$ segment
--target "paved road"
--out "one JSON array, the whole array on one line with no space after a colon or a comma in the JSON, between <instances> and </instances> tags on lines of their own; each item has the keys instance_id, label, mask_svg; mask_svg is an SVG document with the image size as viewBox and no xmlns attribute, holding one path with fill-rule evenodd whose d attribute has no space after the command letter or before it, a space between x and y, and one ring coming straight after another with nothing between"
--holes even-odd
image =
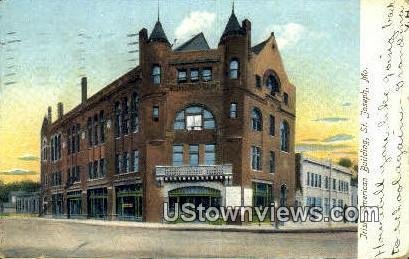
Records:
<instances>
[{"instance_id":1,"label":"paved road","mask_svg":"<svg viewBox=\"0 0 409 259\"><path fill-rule=\"evenodd\" d=\"M357 253L357 237L355 232L327 233L279 233L269 234L234 232L202 231L191 231L159 230L117 226L99 226L67 222L57 222L50 220L22 219L0 219L0 257L80 257L126 257L130 258L141 257L231 257L248 256L265 257L269 256L287 258L330 257L355 258Z\"/></svg>"}]
</instances>

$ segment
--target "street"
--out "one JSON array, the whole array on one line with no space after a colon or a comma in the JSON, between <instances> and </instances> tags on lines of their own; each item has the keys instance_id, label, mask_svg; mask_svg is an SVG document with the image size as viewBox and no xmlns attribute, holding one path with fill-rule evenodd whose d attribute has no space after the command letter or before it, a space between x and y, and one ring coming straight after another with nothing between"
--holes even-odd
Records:
<instances>
[{"instance_id":1,"label":"street","mask_svg":"<svg viewBox=\"0 0 409 259\"><path fill-rule=\"evenodd\" d=\"M256 233L209 231L190 231L164 230L117 226L99 226L69 222L58 222L51 220L44 220L25 218L18 219L0 219L0 257L112 257L116 258L155 257L246 257L250 256L261 257L301 258L314 257L328 257L355 258L357 253L357 232L323 233Z\"/></svg>"}]
</instances>

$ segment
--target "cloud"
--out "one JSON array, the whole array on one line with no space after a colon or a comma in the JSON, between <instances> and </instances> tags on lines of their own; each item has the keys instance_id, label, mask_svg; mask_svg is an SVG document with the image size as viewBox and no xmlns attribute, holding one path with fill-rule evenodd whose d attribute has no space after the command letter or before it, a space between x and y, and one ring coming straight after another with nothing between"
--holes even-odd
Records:
<instances>
[{"instance_id":1,"label":"cloud","mask_svg":"<svg viewBox=\"0 0 409 259\"><path fill-rule=\"evenodd\" d=\"M321 140L314 138L310 138L308 139L304 139L303 142L318 142Z\"/></svg>"},{"instance_id":2,"label":"cloud","mask_svg":"<svg viewBox=\"0 0 409 259\"><path fill-rule=\"evenodd\" d=\"M20 169L14 168L16 169L11 169L6 171L2 171L1 170L0 175L12 175L16 176L29 175L37 175L37 172L29 170L21 169Z\"/></svg>"},{"instance_id":3,"label":"cloud","mask_svg":"<svg viewBox=\"0 0 409 259\"><path fill-rule=\"evenodd\" d=\"M190 38L194 35L200 33L200 32L209 30L212 26L216 18L216 14L211 12L201 11L193 11L188 14L182 21L180 25L176 28L175 33L176 38L180 44L185 40Z\"/></svg>"},{"instance_id":4,"label":"cloud","mask_svg":"<svg viewBox=\"0 0 409 259\"><path fill-rule=\"evenodd\" d=\"M320 151L331 151L342 148L348 148L352 147L350 145L340 144L335 145L329 144L318 144L316 143L312 144L304 143L300 143L302 144L297 144L295 148L296 150L296 152L301 152Z\"/></svg>"},{"instance_id":5,"label":"cloud","mask_svg":"<svg viewBox=\"0 0 409 259\"><path fill-rule=\"evenodd\" d=\"M24 154L18 157L19 160L28 161L36 161L40 159L36 156L31 154Z\"/></svg>"},{"instance_id":6,"label":"cloud","mask_svg":"<svg viewBox=\"0 0 409 259\"><path fill-rule=\"evenodd\" d=\"M326 118L322 118L313 120L313 121L320 122L336 123L337 122L346 121L350 120L348 118L338 117L324 117Z\"/></svg>"},{"instance_id":7,"label":"cloud","mask_svg":"<svg viewBox=\"0 0 409 259\"><path fill-rule=\"evenodd\" d=\"M323 140L323 142L333 142L344 141L351 140L355 137L354 136L347 134L336 134L338 135L331 136Z\"/></svg>"},{"instance_id":8,"label":"cloud","mask_svg":"<svg viewBox=\"0 0 409 259\"><path fill-rule=\"evenodd\" d=\"M276 36L276 40L279 48L282 49L293 46L303 38L306 32L306 28L304 25L296 23L286 23L288 24L275 25L271 25L266 27L265 31L261 40L264 40L270 36L271 32L274 32Z\"/></svg>"},{"instance_id":9,"label":"cloud","mask_svg":"<svg viewBox=\"0 0 409 259\"><path fill-rule=\"evenodd\" d=\"M346 103L341 104L341 106L346 107L348 107L352 105L352 103L348 102L344 102Z\"/></svg>"}]
</instances>

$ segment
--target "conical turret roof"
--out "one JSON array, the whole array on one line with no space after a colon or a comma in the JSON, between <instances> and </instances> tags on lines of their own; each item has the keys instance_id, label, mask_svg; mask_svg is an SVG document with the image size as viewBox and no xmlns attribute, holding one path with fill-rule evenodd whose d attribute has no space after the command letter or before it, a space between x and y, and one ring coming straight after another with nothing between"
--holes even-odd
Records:
<instances>
[{"instance_id":1,"label":"conical turret roof","mask_svg":"<svg viewBox=\"0 0 409 259\"><path fill-rule=\"evenodd\" d=\"M236 16L234 12L234 9L232 9L232 12L227 24L221 37L221 42L226 36L235 35L239 35L244 33L243 29L240 25Z\"/></svg>"},{"instance_id":2,"label":"conical turret roof","mask_svg":"<svg viewBox=\"0 0 409 259\"><path fill-rule=\"evenodd\" d=\"M153 30L150 35L149 40L151 43L152 41L159 42L163 42L169 44L170 44L164 31L162 25L160 21L158 20L155 25Z\"/></svg>"}]
</instances>

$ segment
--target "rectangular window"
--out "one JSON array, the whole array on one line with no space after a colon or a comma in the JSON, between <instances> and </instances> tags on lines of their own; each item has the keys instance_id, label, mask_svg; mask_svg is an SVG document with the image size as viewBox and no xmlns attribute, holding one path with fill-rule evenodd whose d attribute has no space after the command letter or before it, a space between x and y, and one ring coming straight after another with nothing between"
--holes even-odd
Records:
<instances>
[{"instance_id":1,"label":"rectangular window","mask_svg":"<svg viewBox=\"0 0 409 259\"><path fill-rule=\"evenodd\" d=\"M287 105L288 105L289 101L289 97L287 93L284 93L283 100L284 98L284 104Z\"/></svg>"},{"instance_id":2,"label":"rectangular window","mask_svg":"<svg viewBox=\"0 0 409 259\"><path fill-rule=\"evenodd\" d=\"M204 81L208 81L212 80L212 69L210 68L204 68L202 71L202 80Z\"/></svg>"},{"instance_id":3,"label":"rectangular window","mask_svg":"<svg viewBox=\"0 0 409 259\"><path fill-rule=\"evenodd\" d=\"M159 107L157 106L153 106L152 113L152 117L154 121L158 121L159 119Z\"/></svg>"},{"instance_id":4,"label":"rectangular window","mask_svg":"<svg viewBox=\"0 0 409 259\"><path fill-rule=\"evenodd\" d=\"M172 158L172 162L173 166L182 166L183 164L183 145L173 145L172 150L173 148Z\"/></svg>"},{"instance_id":5,"label":"rectangular window","mask_svg":"<svg viewBox=\"0 0 409 259\"><path fill-rule=\"evenodd\" d=\"M94 145L98 145L99 136L98 135L98 128L99 120L98 115L95 115L94 118L94 122L93 126L94 136L93 143Z\"/></svg>"},{"instance_id":6,"label":"rectangular window","mask_svg":"<svg viewBox=\"0 0 409 259\"><path fill-rule=\"evenodd\" d=\"M177 79L179 83L186 82L187 80L187 71L184 69L179 69L177 72Z\"/></svg>"},{"instance_id":7,"label":"rectangular window","mask_svg":"<svg viewBox=\"0 0 409 259\"><path fill-rule=\"evenodd\" d=\"M229 117L232 118L237 118L237 103L232 103L230 104L230 108Z\"/></svg>"},{"instance_id":8,"label":"rectangular window","mask_svg":"<svg viewBox=\"0 0 409 259\"><path fill-rule=\"evenodd\" d=\"M307 172L307 186L310 186L310 174L311 173Z\"/></svg>"},{"instance_id":9,"label":"rectangular window","mask_svg":"<svg viewBox=\"0 0 409 259\"><path fill-rule=\"evenodd\" d=\"M318 187L321 188L322 184L322 179L320 174L318 177Z\"/></svg>"},{"instance_id":10,"label":"rectangular window","mask_svg":"<svg viewBox=\"0 0 409 259\"><path fill-rule=\"evenodd\" d=\"M330 206L329 202L329 198L324 198L324 213L325 215L329 215Z\"/></svg>"},{"instance_id":11,"label":"rectangular window","mask_svg":"<svg viewBox=\"0 0 409 259\"><path fill-rule=\"evenodd\" d=\"M187 115L186 118L186 126L187 130L201 130L202 128L202 115L200 114L196 114L198 115Z\"/></svg>"},{"instance_id":12,"label":"rectangular window","mask_svg":"<svg viewBox=\"0 0 409 259\"><path fill-rule=\"evenodd\" d=\"M88 164L88 177L89 179L93 179L93 164L94 163L90 162Z\"/></svg>"},{"instance_id":13,"label":"rectangular window","mask_svg":"<svg viewBox=\"0 0 409 259\"><path fill-rule=\"evenodd\" d=\"M121 164L120 161L120 156L121 155L117 154L115 156L115 171L117 174L120 173L121 166L119 165Z\"/></svg>"},{"instance_id":14,"label":"rectangular window","mask_svg":"<svg viewBox=\"0 0 409 259\"><path fill-rule=\"evenodd\" d=\"M332 189L335 190L336 190L336 179L332 179Z\"/></svg>"},{"instance_id":15,"label":"rectangular window","mask_svg":"<svg viewBox=\"0 0 409 259\"><path fill-rule=\"evenodd\" d=\"M105 159L101 159L99 162L100 169L99 172L98 178L101 178L105 177L106 173L106 170Z\"/></svg>"},{"instance_id":16,"label":"rectangular window","mask_svg":"<svg viewBox=\"0 0 409 259\"><path fill-rule=\"evenodd\" d=\"M270 152L270 172L271 174L275 173L275 152L271 151Z\"/></svg>"},{"instance_id":17,"label":"rectangular window","mask_svg":"<svg viewBox=\"0 0 409 259\"><path fill-rule=\"evenodd\" d=\"M328 189L329 187L329 185L328 176L325 176L325 189Z\"/></svg>"},{"instance_id":18,"label":"rectangular window","mask_svg":"<svg viewBox=\"0 0 409 259\"><path fill-rule=\"evenodd\" d=\"M131 159L132 163L131 165L132 167L132 171L134 172L138 172L139 170L139 152L138 150L134 150L132 153Z\"/></svg>"},{"instance_id":19,"label":"rectangular window","mask_svg":"<svg viewBox=\"0 0 409 259\"><path fill-rule=\"evenodd\" d=\"M123 168L122 172L124 173L128 173L130 168L129 167L129 155L126 151L124 154L123 152L123 160L122 164Z\"/></svg>"},{"instance_id":20,"label":"rectangular window","mask_svg":"<svg viewBox=\"0 0 409 259\"><path fill-rule=\"evenodd\" d=\"M255 76L256 80L256 86L257 88L261 88L261 76L257 75Z\"/></svg>"},{"instance_id":21,"label":"rectangular window","mask_svg":"<svg viewBox=\"0 0 409 259\"><path fill-rule=\"evenodd\" d=\"M252 169L255 170L261 170L262 168L261 149L260 147L252 146L251 150L252 164Z\"/></svg>"},{"instance_id":22,"label":"rectangular window","mask_svg":"<svg viewBox=\"0 0 409 259\"><path fill-rule=\"evenodd\" d=\"M93 179L96 178L98 178L99 172L99 162L97 159L95 162L94 160L93 171Z\"/></svg>"},{"instance_id":23,"label":"rectangular window","mask_svg":"<svg viewBox=\"0 0 409 259\"><path fill-rule=\"evenodd\" d=\"M127 99L126 97L122 99L122 132L120 133L127 135L129 132L129 104L128 97Z\"/></svg>"},{"instance_id":24,"label":"rectangular window","mask_svg":"<svg viewBox=\"0 0 409 259\"><path fill-rule=\"evenodd\" d=\"M197 69L191 69L190 72L190 79L192 82L200 80L199 79L199 70Z\"/></svg>"},{"instance_id":25,"label":"rectangular window","mask_svg":"<svg viewBox=\"0 0 409 259\"><path fill-rule=\"evenodd\" d=\"M216 158L215 145L213 144L206 144L205 147L205 152L204 161L206 165L215 165L216 163Z\"/></svg>"},{"instance_id":26,"label":"rectangular window","mask_svg":"<svg viewBox=\"0 0 409 259\"><path fill-rule=\"evenodd\" d=\"M100 114L100 123L99 127L100 131L100 143L104 143L105 141L105 124L104 111L101 111Z\"/></svg>"},{"instance_id":27,"label":"rectangular window","mask_svg":"<svg viewBox=\"0 0 409 259\"><path fill-rule=\"evenodd\" d=\"M270 136L275 136L275 117L272 115L270 115L269 118L269 132Z\"/></svg>"},{"instance_id":28,"label":"rectangular window","mask_svg":"<svg viewBox=\"0 0 409 259\"><path fill-rule=\"evenodd\" d=\"M190 166L197 166L199 163L199 145L189 145L189 162Z\"/></svg>"}]
</instances>

